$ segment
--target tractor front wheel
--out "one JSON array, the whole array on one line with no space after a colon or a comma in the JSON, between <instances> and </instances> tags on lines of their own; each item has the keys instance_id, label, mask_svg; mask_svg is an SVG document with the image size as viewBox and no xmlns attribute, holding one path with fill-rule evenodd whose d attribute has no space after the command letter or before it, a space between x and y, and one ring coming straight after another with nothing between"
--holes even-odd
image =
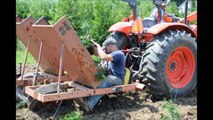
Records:
<instances>
[{"instance_id":1,"label":"tractor front wheel","mask_svg":"<svg viewBox=\"0 0 213 120\"><path fill-rule=\"evenodd\" d=\"M197 44L194 38L189 34L184 31L180 31L176 30L177 31L168 31L161 34L155 37L153 41L147 46L145 52L142 57L142 61L140 66L141 70L140 73L143 77L142 83L143 81L148 88L151 93L158 96L171 97L175 96L176 97L184 96L190 93L195 87L197 83Z\"/></svg>"}]
</instances>

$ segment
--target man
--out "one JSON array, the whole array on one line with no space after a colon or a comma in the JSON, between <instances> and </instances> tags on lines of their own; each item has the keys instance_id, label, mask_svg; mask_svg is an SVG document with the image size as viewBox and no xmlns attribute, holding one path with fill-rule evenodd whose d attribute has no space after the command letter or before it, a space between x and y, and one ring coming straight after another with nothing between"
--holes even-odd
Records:
<instances>
[{"instance_id":1,"label":"man","mask_svg":"<svg viewBox=\"0 0 213 120\"><path fill-rule=\"evenodd\" d=\"M109 74L105 79L97 88L104 88L118 85L122 85L123 83L125 71L125 57L124 53L120 50L118 49L117 45L117 41L111 37L110 36L102 45L104 46L102 47L97 43L92 40L89 40L97 47L97 51L98 55L102 60L107 62L106 66ZM80 104L80 105L84 111L88 113L92 111L92 110L99 100L100 98L104 96L105 95L98 95L96 96L91 96L87 98L86 99L86 100L81 98L77 99L76 100L77 103Z\"/></svg>"},{"instance_id":2,"label":"man","mask_svg":"<svg viewBox=\"0 0 213 120\"><path fill-rule=\"evenodd\" d=\"M174 14L170 14L166 12L167 2L167 0L153 0L153 3L156 7L151 14L150 17L152 17L156 19L156 21L160 22L175 22L179 21L179 18ZM162 16L162 20L160 21L158 19L158 9L162 8L161 9L163 10L161 12Z\"/></svg>"}]
</instances>

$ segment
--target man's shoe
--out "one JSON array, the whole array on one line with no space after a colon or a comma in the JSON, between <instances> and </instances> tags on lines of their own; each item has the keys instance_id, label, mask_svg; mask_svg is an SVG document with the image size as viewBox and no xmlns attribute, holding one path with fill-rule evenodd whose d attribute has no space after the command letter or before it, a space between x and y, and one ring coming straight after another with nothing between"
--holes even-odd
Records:
<instances>
[{"instance_id":1,"label":"man's shoe","mask_svg":"<svg viewBox=\"0 0 213 120\"><path fill-rule=\"evenodd\" d=\"M91 111L87 102L84 98L78 98L74 99L80 106L83 110L84 111L88 114L92 112Z\"/></svg>"}]
</instances>

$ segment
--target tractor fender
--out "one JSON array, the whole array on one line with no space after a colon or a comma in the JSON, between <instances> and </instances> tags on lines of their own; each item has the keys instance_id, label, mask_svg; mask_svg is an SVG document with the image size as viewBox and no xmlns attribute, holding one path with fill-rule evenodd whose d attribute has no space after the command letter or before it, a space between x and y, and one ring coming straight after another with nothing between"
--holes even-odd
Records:
<instances>
[{"instance_id":1,"label":"tractor fender","mask_svg":"<svg viewBox=\"0 0 213 120\"><path fill-rule=\"evenodd\" d=\"M126 34L128 37L129 33L130 35L131 29L133 25L131 22L119 22L117 23L116 23L109 28L108 31L111 32L122 32Z\"/></svg>"},{"instance_id":2,"label":"tractor fender","mask_svg":"<svg viewBox=\"0 0 213 120\"><path fill-rule=\"evenodd\" d=\"M170 30L174 30L176 29L182 31L180 30L184 30L188 33L191 33L192 37L197 37L197 33L193 32L192 28L191 28L185 24L181 23L159 23L161 24L157 24L153 26L147 30L146 34L150 34L156 36L154 35L159 35L157 34L164 32L162 31Z\"/></svg>"}]
</instances>

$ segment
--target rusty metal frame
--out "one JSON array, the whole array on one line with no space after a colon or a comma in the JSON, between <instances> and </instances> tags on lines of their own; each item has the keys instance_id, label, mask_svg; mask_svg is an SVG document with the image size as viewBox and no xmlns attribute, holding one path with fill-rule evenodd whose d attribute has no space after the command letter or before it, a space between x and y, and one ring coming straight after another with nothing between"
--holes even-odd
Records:
<instances>
[{"instance_id":1,"label":"rusty metal frame","mask_svg":"<svg viewBox=\"0 0 213 120\"><path fill-rule=\"evenodd\" d=\"M95 89L86 87L74 82L69 82L65 85L68 85L72 88L70 89L74 89L74 91L62 92L58 93L42 94L35 90L41 86L26 86L25 89L25 93L38 100L42 102L58 101L59 100L72 99L76 98L92 96L96 95L100 95L114 93L129 91L133 91L133 90L137 91L138 90L142 90L144 86L143 84L135 82L135 83L125 85L121 85L105 88L97 88Z\"/></svg>"},{"instance_id":2,"label":"rusty metal frame","mask_svg":"<svg viewBox=\"0 0 213 120\"><path fill-rule=\"evenodd\" d=\"M46 102L78 98L99 95L121 92L143 90L144 85L137 81L134 83L125 85L121 85L105 88L97 88L101 81L95 81L95 75L98 69L95 63L92 59L89 53L80 41L80 39L77 35L73 27L69 23L69 22L65 16L53 25L50 25L46 19L42 18L35 22L30 16L28 19L25 19L25 24L17 23L17 25L23 25L17 30L17 34L22 40L25 44L28 37L27 49L25 59L25 63L22 70L22 74L21 79L16 79L16 85L24 86L24 92L28 95L42 102ZM25 65L26 63L28 51L34 53L35 58L37 58L36 74L31 78L23 78ZM58 76L48 77L42 77L37 79L37 75L40 64L45 68L52 68L52 69L56 75L58 72ZM66 69L68 76L61 76ZM35 81L40 82L42 85L35 84ZM61 91L61 87L66 90ZM44 65L49 64L49 67ZM47 59L41 59L45 57ZM73 61L70 64L70 60ZM76 67L77 64L80 67ZM48 84L48 82L52 84ZM60 57L60 59L57 58ZM54 84L54 86L51 85ZM50 89L47 88L50 87Z\"/></svg>"},{"instance_id":3,"label":"rusty metal frame","mask_svg":"<svg viewBox=\"0 0 213 120\"><path fill-rule=\"evenodd\" d=\"M98 69L95 63L92 59L89 53L83 45L78 36L76 32L65 16L64 16L54 24L50 25L46 19L42 18L36 21L31 17L26 18L21 22L16 22L17 28L17 37L23 42L26 47L27 45L27 39L29 38L31 39L30 44L29 51L38 62L39 56L41 57L40 64L39 67L41 67L45 72L59 75L58 73L63 74L64 70L69 75L70 79L94 88L98 86L100 83L99 81L95 81L95 75ZM62 72L59 71L60 61L60 50L63 43L64 45L64 55ZM41 56L39 54L39 46L41 41L43 41L43 45L42 52ZM36 81L35 78L34 76L34 81ZM78 65L79 67L75 66ZM35 83L32 84L35 85Z\"/></svg>"},{"instance_id":4,"label":"rusty metal frame","mask_svg":"<svg viewBox=\"0 0 213 120\"><path fill-rule=\"evenodd\" d=\"M21 79L16 79L16 85L21 86L32 86L33 85L33 81L32 78L23 78L21 82ZM47 77L37 78L37 82L41 83L42 84L47 84L48 81L49 83L52 82L57 82L58 80L58 76L53 76L55 77ZM62 76L61 78L61 82L69 81L73 81L68 77L70 76Z\"/></svg>"},{"instance_id":5,"label":"rusty metal frame","mask_svg":"<svg viewBox=\"0 0 213 120\"><path fill-rule=\"evenodd\" d=\"M60 69L62 69L60 66L59 70L60 68L59 73L59 77L44 77L37 80L37 76L38 70L40 63L42 51L43 45L43 41L41 41L40 46L39 55L37 56L39 56L37 61L38 61L37 63L35 75L34 75L33 79L31 78L23 78L24 72L26 65L28 55L30 44L30 39L28 39L27 49L26 50L24 63L21 74L21 78L20 79L16 79L16 85L21 86L35 86L35 81L42 83L40 84L45 84L48 82L46 81L52 82L56 82L58 78L58 83L66 81L70 81L72 80L68 77L70 76L62 76L62 70ZM64 47L64 43L62 46L62 54L63 56ZM62 63L59 64L62 65ZM58 88L59 90L59 85ZM62 59L63 61L63 58Z\"/></svg>"},{"instance_id":6,"label":"rusty metal frame","mask_svg":"<svg viewBox=\"0 0 213 120\"><path fill-rule=\"evenodd\" d=\"M59 74L58 81L57 93L59 94L60 93L60 89L61 75L62 77L61 73L62 75L63 64L64 50L64 42L61 46L61 50L60 59Z\"/></svg>"},{"instance_id":7,"label":"rusty metal frame","mask_svg":"<svg viewBox=\"0 0 213 120\"><path fill-rule=\"evenodd\" d=\"M24 63L21 74L21 83L23 78L24 73L27 60L29 50L30 44L30 40L32 39L28 39L27 48L26 49L25 56Z\"/></svg>"},{"instance_id":8,"label":"rusty metal frame","mask_svg":"<svg viewBox=\"0 0 213 120\"><path fill-rule=\"evenodd\" d=\"M40 63L42 51L43 45L43 41L41 41L40 46L39 55L37 64L36 69L36 70L33 80L33 87L35 84L35 82L37 78L37 75Z\"/></svg>"}]
</instances>

